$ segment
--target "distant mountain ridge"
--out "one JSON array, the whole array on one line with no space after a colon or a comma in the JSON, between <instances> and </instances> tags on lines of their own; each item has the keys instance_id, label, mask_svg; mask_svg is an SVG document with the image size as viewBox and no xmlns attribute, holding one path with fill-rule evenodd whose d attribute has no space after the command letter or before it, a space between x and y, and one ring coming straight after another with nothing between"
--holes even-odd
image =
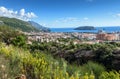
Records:
<instances>
[{"instance_id":1,"label":"distant mountain ridge","mask_svg":"<svg viewBox=\"0 0 120 79\"><path fill-rule=\"evenodd\" d=\"M24 32L31 32L32 31L39 32L41 30L39 30L27 22L19 19L13 18L4 17L0 17L0 26L4 25L7 26L11 27L12 28L20 30Z\"/></svg>"},{"instance_id":2,"label":"distant mountain ridge","mask_svg":"<svg viewBox=\"0 0 120 79\"><path fill-rule=\"evenodd\" d=\"M27 22L36 28L44 32L50 32L50 29L39 24L33 21L29 21Z\"/></svg>"}]
</instances>

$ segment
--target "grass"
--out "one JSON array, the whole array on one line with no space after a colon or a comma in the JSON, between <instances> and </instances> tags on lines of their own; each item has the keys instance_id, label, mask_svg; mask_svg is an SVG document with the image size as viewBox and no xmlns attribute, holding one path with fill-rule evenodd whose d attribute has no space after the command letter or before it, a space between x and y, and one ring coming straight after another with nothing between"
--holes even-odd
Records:
<instances>
[{"instance_id":1,"label":"grass","mask_svg":"<svg viewBox=\"0 0 120 79\"><path fill-rule=\"evenodd\" d=\"M27 78L28 79L95 79L96 74L97 76L102 75L97 73L101 73L97 71L101 71L101 72L105 69L101 69L104 68L94 63L89 63L79 67L74 65L68 65L67 62L62 59L57 60L52 57L52 56L42 53L38 52L34 53L31 53L27 50L21 49L23 48L19 48L12 46L13 45L8 46L3 43L1 43L0 46L0 67L1 65L0 72L0 79L14 79L20 74L24 74ZM6 78L3 78L4 77Z\"/></svg>"}]
</instances>

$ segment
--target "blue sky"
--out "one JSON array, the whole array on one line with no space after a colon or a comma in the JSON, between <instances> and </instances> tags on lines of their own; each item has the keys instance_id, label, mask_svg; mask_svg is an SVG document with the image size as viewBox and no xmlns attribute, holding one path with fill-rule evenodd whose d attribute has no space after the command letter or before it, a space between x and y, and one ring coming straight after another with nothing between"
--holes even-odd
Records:
<instances>
[{"instance_id":1,"label":"blue sky","mask_svg":"<svg viewBox=\"0 0 120 79\"><path fill-rule=\"evenodd\" d=\"M87 25L98 26L120 26L120 0L0 0L0 16L14 17L17 18L24 20L32 20L42 25L49 27L60 28L75 27Z\"/></svg>"}]
</instances>

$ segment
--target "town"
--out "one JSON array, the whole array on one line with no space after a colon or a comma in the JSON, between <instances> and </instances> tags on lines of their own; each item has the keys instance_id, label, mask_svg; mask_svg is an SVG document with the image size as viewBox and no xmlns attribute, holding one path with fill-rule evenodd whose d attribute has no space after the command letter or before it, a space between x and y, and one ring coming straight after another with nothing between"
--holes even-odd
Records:
<instances>
[{"instance_id":1,"label":"town","mask_svg":"<svg viewBox=\"0 0 120 79\"><path fill-rule=\"evenodd\" d=\"M68 39L72 40L73 44L78 44L83 43L92 44L106 42L120 42L120 32L111 33L107 33L102 30L98 31L98 33L87 33L73 32L41 32L35 33L37 32L33 32L27 33L29 32L25 32L23 33L27 36L28 40L28 43L31 44L32 44L32 41L43 42L50 42L63 43L59 40L62 39ZM71 42L66 42L69 43Z\"/></svg>"}]
</instances>

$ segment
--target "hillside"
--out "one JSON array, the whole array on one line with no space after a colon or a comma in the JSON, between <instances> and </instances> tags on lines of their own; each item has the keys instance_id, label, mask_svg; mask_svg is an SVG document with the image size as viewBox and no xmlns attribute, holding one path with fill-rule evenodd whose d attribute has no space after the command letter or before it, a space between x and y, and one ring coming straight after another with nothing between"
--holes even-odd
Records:
<instances>
[{"instance_id":1,"label":"hillside","mask_svg":"<svg viewBox=\"0 0 120 79\"><path fill-rule=\"evenodd\" d=\"M28 23L29 23L36 28L42 31L46 32L50 32L50 29L39 24L33 21L28 21Z\"/></svg>"},{"instance_id":2,"label":"hillside","mask_svg":"<svg viewBox=\"0 0 120 79\"><path fill-rule=\"evenodd\" d=\"M15 18L1 17L0 18L0 25L1 25L5 24L3 25L9 26L16 29L21 30L25 32L36 31L40 31L38 29L34 27L30 24L29 23Z\"/></svg>"}]
</instances>

